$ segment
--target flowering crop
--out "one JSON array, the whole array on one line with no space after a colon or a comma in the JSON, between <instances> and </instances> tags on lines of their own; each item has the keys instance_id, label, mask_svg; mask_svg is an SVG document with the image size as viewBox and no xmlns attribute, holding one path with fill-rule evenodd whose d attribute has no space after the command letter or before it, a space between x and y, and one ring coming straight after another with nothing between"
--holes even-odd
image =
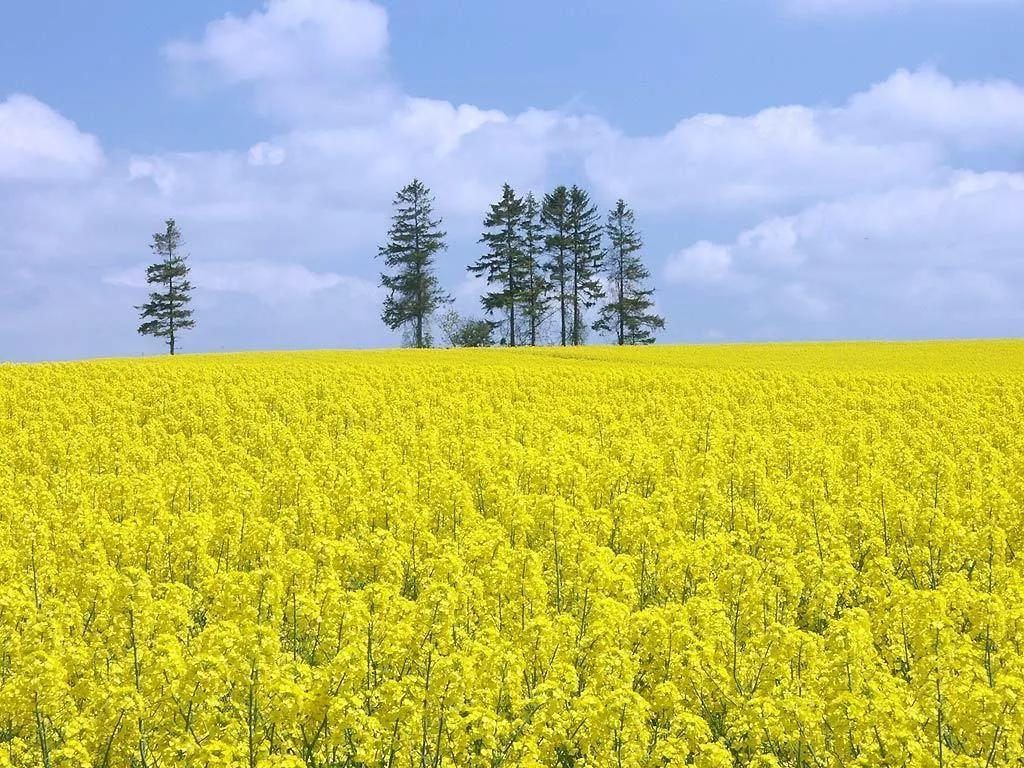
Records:
<instances>
[{"instance_id":1,"label":"flowering crop","mask_svg":"<svg viewBox=\"0 0 1024 768\"><path fill-rule=\"evenodd\" d=\"M1024 760L1024 389L1024 343L960 343L258 354L0 367L0 766L675 766L1002 766Z\"/></svg>"}]
</instances>

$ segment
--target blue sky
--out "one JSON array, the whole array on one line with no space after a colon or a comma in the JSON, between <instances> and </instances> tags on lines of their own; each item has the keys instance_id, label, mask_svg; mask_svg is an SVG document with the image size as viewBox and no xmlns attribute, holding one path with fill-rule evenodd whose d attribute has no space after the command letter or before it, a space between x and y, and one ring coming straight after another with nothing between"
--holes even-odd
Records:
<instances>
[{"instance_id":1,"label":"blue sky","mask_svg":"<svg viewBox=\"0 0 1024 768\"><path fill-rule=\"evenodd\" d=\"M667 327L664 342L1024 335L1024 58L1019 41L1024 5L1020 0L790 0L550 4L296 0L147 3L67 1L11 4L0 23L0 360L160 353L160 344L134 335L149 238L166 216L176 216L192 252L199 326L183 341L185 350L387 346L398 340L379 323L376 253L395 189L416 174L432 187L451 238L440 271L460 310L474 312L480 285L466 277L484 211L506 179L523 191L579 181L606 208L620 195L635 207Z\"/></svg>"}]
</instances>

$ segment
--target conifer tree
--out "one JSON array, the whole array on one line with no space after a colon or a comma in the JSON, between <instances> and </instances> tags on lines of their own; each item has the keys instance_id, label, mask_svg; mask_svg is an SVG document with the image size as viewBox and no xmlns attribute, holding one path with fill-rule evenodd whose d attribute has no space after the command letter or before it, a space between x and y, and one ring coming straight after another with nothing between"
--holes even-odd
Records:
<instances>
[{"instance_id":1,"label":"conifer tree","mask_svg":"<svg viewBox=\"0 0 1024 768\"><path fill-rule=\"evenodd\" d=\"M170 218L165 221L165 230L154 234L150 248L160 260L146 268L146 284L158 286L157 290L150 292L148 301L137 307L142 321L137 333L165 339L171 355L174 355L179 334L194 327L193 311L190 307L192 286L188 278L190 269L185 255L181 253L182 237L174 219Z\"/></svg>"},{"instance_id":2,"label":"conifer tree","mask_svg":"<svg viewBox=\"0 0 1024 768\"><path fill-rule=\"evenodd\" d=\"M428 188L419 179L415 179L397 193L393 204L395 209L386 244L379 247L378 255L391 271L381 274L381 285L389 291L382 312L382 320L390 329L408 328L414 347L430 347L429 323L432 315L441 306L451 302L451 298L442 290L435 272L435 255L446 248L445 239L446 233L440 229L441 220L432 218L433 199Z\"/></svg>"},{"instance_id":3,"label":"conifer tree","mask_svg":"<svg viewBox=\"0 0 1024 768\"><path fill-rule=\"evenodd\" d=\"M547 281L553 293L552 300L558 303L560 344L565 347L569 340L571 297L571 280L569 240L570 231L569 212L569 191L564 185L560 185L550 193L544 195L541 212L541 221L544 233L544 244L547 255L544 265Z\"/></svg>"},{"instance_id":4,"label":"conifer tree","mask_svg":"<svg viewBox=\"0 0 1024 768\"><path fill-rule=\"evenodd\" d=\"M636 228L634 212L620 199L608 215L605 229L610 245L605 258L605 270L611 300L601 308L598 319L592 327L596 330L613 334L618 345L650 344L654 342L653 331L664 327L664 318L650 312L654 290L644 286L650 275L638 254L642 246L642 238Z\"/></svg>"},{"instance_id":5,"label":"conifer tree","mask_svg":"<svg viewBox=\"0 0 1024 768\"><path fill-rule=\"evenodd\" d=\"M488 285L495 288L482 296L481 301L486 312L499 311L505 314L508 325L508 346L517 346L517 309L524 300L528 276L527 266L524 259L523 222L523 201L517 197L511 186L505 183L500 200L492 205L484 221L485 230L478 242L487 245L487 252L467 268L472 273L485 276Z\"/></svg>"},{"instance_id":6,"label":"conifer tree","mask_svg":"<svg viewBox=\"0 0 1024 768\"><path fill-rule=\"evenodd\" d=\"M544 232L541 217L541 207L537 202L532 193L528 193L523 202L522 227L522 240L525 281L523 295L523 312L526 322L526 328L530 346L536 346L538 342L539 327L544 318L550 298L549 293L550 286L545 277L544 269L540 260L545 246Z\"/></svg>"},{"instance_id":7,"label":"conifer tree","mask_svg":"<svg viewBox=\"0 0 1024 768\"><path fill-rule=\"evenodd\" d=\"M604 295L600 275L603 259L601 226L596 206L592 204L586 191L573 184L568 194L568 206L567 210L570 289L572 311L571 340L574 347L584 343L585 311L596 304Z\"/></svg>"}]
</instances>

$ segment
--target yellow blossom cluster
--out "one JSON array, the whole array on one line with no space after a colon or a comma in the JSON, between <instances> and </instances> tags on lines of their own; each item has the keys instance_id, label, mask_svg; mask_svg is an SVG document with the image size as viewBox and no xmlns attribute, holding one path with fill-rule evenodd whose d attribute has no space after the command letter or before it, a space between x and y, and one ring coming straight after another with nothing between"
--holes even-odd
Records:
<instances>
[{"instance_id":1,"label":"yellow blossom cluster","mask_svg":"<svg viewBox=\"0 0 1024 768\"><path fill-rule=\"evenodd\" d=\"M239 766L272 768L497 766L940 766L1020 766L1024 753L1024 389L1024 343L1001 342L241 354L0 367L0 766L97 767Z\"/></svg>"}]
</instances>

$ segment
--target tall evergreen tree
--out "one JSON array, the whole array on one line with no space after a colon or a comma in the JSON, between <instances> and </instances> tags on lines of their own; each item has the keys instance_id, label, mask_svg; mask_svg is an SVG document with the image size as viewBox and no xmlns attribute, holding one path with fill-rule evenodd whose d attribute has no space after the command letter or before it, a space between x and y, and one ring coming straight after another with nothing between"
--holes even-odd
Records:
<instances>
[{"instance_id":1,"label":"tall evergreen tree","mask_svg":"<svg viewBox=\"0 0 1024 768\"><path fill-rule=\"evenodd\" d=\"M559 315L560 344L565 347L569 340L571 300L571 264L569 244L570 238L569 203L569 190L562 184L544 196L541 211L541 221L545 237L545 247L547 258L543 266L553 294L552 300L557 302Z\"/></svg>"},{"instance_id":2,"label":"tall evergreen tree","mask_svg":"<svg viewBox=\"0 0 1024 768\"><path fill-rule=\"evenodd\" d=\"M445 239L446 233L440 229L441 220L432 218L433 199L428 188L419 179L415 179L397 193L393 204L395 209L386 244L379 247L378 255L391 271L381 274L381 285L389 291L382 312L382 321L393 330L404 328L410 329L413 347L430 347L429 321L432 315L441 306L451 302L451 298L442 290L434 270L434 260L437 252L446 248Z\"/></svg>"},{"instance_id":3,"label":"tall evergreen tree","mask_svg":"<svg viewBox=\"0 0 1024 768\"><path fill-rule=\"evenodd\" d=\"M179 333L194 327L193 311L190 307L192 286L188 278L190 269L185 255L181 253L182 237L174 219L170 218L165 221L165 230L154 234L150 248L159 260L147 268L146 277L147 284L158 286L157 290L152 291L147 302L137 307L142 321L137 333L165 339L171 355L175 354L176 345Z\"/></svg>"},{"instance_id":4,"label":"tall evergreen tree","mask_svg":"<svg viewBox=\"0 0 1024 768\"><path fill-rule=\"evenodd\" d=\"M496 288L482 295L481 302L487 312L499 311L505 314L508 325L508 346L517 346L517 308L524 300L528 274L524 258L523 224L523 201L517 197L511 186L507 183L503 185L502 195L498 202L492 204L484 222L485 229L479 241L487 246L487 251L467 269L474 274L485 276L488 285Z\"/></svg>"},{"instance_id":5,"label":"tall evergreen tree","mask_svg":"<svg viewBox=\"0 0 1024 768\"><path fill-rule=\"evenodd\" d=\"M585 320L585 311L596 304L604 295L600 277L603 259L602 232L597 207L591 203L588 193L574 184L569 191L567 215L569 225L568 246L570 261L570 285L572 310L571 341L575 347L584 342Z\"/></svg>"},{"instance_id":6,"label":"tall evergreen tree","mask_svg":"<svg viewBox=\"0 0 1024 768\"><path fill-rule=\"evenodd\" d=\"M642 246L642 239L636 228L634 212L620 199L608 215L605 229L610 245L605 258L606 277L610 290L610 301L601 308L598 320L594 324L593 329L614 335L618 345L650 344L654 342L653 331L664 327L664 318L650 312L654 290L644 286L650 275L638 254Z\"/></svg>"},{"instance_id":7,"label":"tall evergreen tree","mask_svg":"<svg viewBox=\"0 0 1024 768\"><path fill-rule=\"evenodd\" d=\"M530 346L537 346L539 329L547 310L550 286L545 277L544 269L540 259L545 247L544 229L541 219L541 208L531 192L523 199L522 234L523 259L525 278L523 294L523 312L526 322L526 328Z\"/></svg>"}]
</instances>

